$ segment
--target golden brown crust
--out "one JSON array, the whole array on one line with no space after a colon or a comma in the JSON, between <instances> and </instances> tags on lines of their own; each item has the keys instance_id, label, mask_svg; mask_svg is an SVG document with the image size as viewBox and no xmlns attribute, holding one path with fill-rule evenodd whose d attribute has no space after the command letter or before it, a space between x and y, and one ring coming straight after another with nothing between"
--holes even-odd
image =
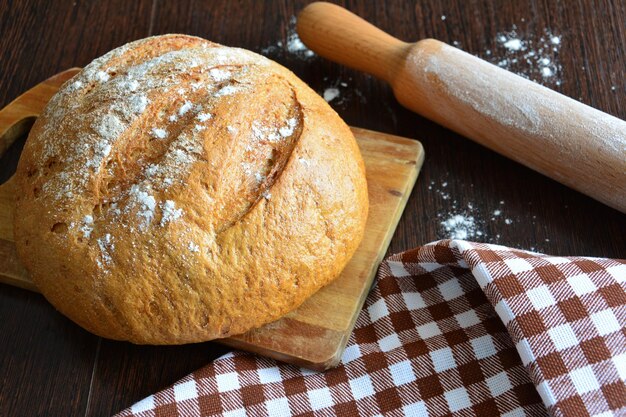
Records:
<instances>
[{"instance_id":1,"label":"golden brown crust","mask_svg":"<svg viewBox=\"0 0 626 417\"><path fill-rule=\"evenodd\" d=\"M340 274L362 238L368 207L364 165L351 131L326 103L288 70L258 55L185 35L166 35L133 42L100 57L64 85L34 125L23 152L16 176L19 191L14 230L19 255L38 287L57 309L85 328L103 337L149 344L174 344L203 341L240 333L278 319Z\"/></svg>"}]
</instances>

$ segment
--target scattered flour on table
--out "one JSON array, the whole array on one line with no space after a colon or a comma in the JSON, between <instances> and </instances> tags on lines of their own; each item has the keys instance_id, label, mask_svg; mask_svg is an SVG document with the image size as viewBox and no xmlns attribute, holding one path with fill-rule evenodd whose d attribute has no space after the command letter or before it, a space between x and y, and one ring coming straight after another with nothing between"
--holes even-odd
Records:
<instances>
[{"instance_id":1,"label":"scattered flour on table","mask_svg":"<svg viewBox=\"0 0 626 417\"><path fill-rule=\"evenodd\" d=\"M448 181L442 181L438 183L431 181L428 186L428 190L435 193L440 199L444 201L443 205L447 210L437 213L437 220L439 228L439 238L444 239L459 239L472 240L490 243L499 243L501 234L489 235L486 231L487 227L498 229L520 222L504 216L504 208L505 202L501 200L497 204L496 208L483 212L477 208L473 202L467 202L461 203L453 198L453 191L449 190L455 185L450 185ZM459 184L465 188L465 184ZM473 183L469 186L473 189Z\"/></svg>"},{"instance_id":2,"label":"scattered flour on table","mask_svg":"<svg viewBox=\"0 0 626 417\"><path fill-rule=\"evenodd\" d=\"M523 34L514 24L510 31L497 33L495 40L498 46L495 51L489 50L485 51L483 58L496 65L540 84L560 86L562 82L561 76L562 72L562 67L558 60L558 56L562 43L562 37L546 29L539 35L531 33Z\"/></svg>"},{"instance_id":3,"label":"scattered flour on table","mask_svg":"<svg viewBox=\"0 0 626 417\"><path fill-rule=\"evenodd\" d=\"M441 222L445 230L448 234L448 237L454 239L466 239L484 235L481 231L477 229L476 221L473 216L466 214L455 214Z\"/></svg>"},{"instance_id":4,"label":"scattered flour on table","mask_svg":"<svg viewBox=\"0 0 626 417\"><path fill-rule=\"evenodd\" d=\"M330 102L334 100L338 97L340 97L340 93L339 89L332 87L330 87L325 89L323 93L323 97L325 101Z\"/></svg>"},{"instance_id":5,"label":"scattered flour on table","mask_svg":"<svg viewBox=\"0 0 626 417\"><path fill-rule=\"evenodd\" d=\"M352 102L355 98L359 100L359 102L365 104L367 100L363 93L358 89L351 86L352 82L352 78L350 77L345 80L341 78L339 78L332 80L327 77L323 78L324 87L319 93L326 101L334 106L342 107Z\"/></svg>"},{"instance_id":6,"label":"scattered flour on table","mask_svg":"<svg viewBox=\"0 0 626 417\"><path fill-rule=\"evenodd\" d=\"M291 15L287 30L287 34L285 42L280 40L273 44L260 49L262 54L271 57L275 57L285 51L291 56L303 60L307 61L315 58L316 54L306 47L306 46L299 37L296 30L296 17Z\"/></svg>"},{"instance_id":7,"label":"scattered flour on table","mask_svg":"<svg viewBox=\"0 0 626 417\"><path fill-rule=\"evenodd\" d=\"M310 58L316 55L315 53L306 47L306 45L302 42L297 33L294 31L288 35L287 42L287 51L292 54L305 57L303 58Z\"/></svg>"},{"instance_id":8,"label":"scattered flour on table","mask_svg":"<svg viewBox=\"0 0 626 417\"><path fill-rule=\"evenodd\" d=\"M318 57L314 52L307 48L298 35L296 29L296 16L291 16L289 22L285 39L276 41L275 43L260 49L260 53L270 58L275 59L283 57L289 58L293 58L304 61L310 61ZM356 98L362 103L368 102L365 96L359 89L349 86L353 78L344 79L338 78L330 81L329 77L324 77L322 87L314 87L323 98L334 106L344 106L351 102Z\"/></svg>"},{"instance_id":9,"label":"scattered flour on table","mask_svg":"<svg viewBox=\"0 0 626 417\"><path fill-rule=\"evenodd\" d=\"M439 238L478 240L484 240L486 236L481 227L482 221L478 218L479 213L471 202L461 207L452 197L448 189L448 183L446 180L436 185L435 181L431 181L427 189L433 191L443 200L447 202L444 204L451 209L446 212L441 212L437 214L437 218L441 231L439 234Z\"/></svg>"}]
</instances>

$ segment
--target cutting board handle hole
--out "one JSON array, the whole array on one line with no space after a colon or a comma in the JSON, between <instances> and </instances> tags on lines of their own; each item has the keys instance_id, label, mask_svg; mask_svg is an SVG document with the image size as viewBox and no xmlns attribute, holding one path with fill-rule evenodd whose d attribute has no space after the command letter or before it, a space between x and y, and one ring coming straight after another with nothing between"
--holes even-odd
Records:
<instances>
[{"instance_id":1,"label":"cutting board handle hole","mask_svg":"<svg viewBox=\"0 0 626 417\"><path fill-rule=\"evenodd\" d=\"M15 173L19 159L27 137L37 117L35 116L28 116L20 118L10 125L0 136L0 165L9 168L0 175L0 184L4 184Z\"/></svg>"},{"instance_id":2,"label":"cutting board handle hole","mask_svg":"<svg viewBox=\"0 0 626 417\"><path fill-rule=\"evenodd\" d=\"M8 167L6 171L3 171L0 175L0 184L4 184L7 180L13 176L17 168L18 162L24 146L29 131L35 118L33 117L25 133L9 144L5 144L4 152L0 152L0 165L4 167Z\"/></svg>"}]
</instances>

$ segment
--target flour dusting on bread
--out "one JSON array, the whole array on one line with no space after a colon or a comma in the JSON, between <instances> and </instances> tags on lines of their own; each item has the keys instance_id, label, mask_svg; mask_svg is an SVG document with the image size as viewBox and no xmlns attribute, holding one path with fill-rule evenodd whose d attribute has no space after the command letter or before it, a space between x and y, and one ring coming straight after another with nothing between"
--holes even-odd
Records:
<instances>
[{"instance_id":1,"label":"flour dusting on bread","mask_svg":"<svg viewBox=\"0 0 626 417\"><path fill-rule=\"evenodd\" d=\"M186 35L165 35L137 41L111 51L88 65L53 97L32 129L15 177L20 193L17 203L15 229L18 252L40 290L59 310L84 327L102 336L142 343L170 344L201 341L236 334L272 321L300 305L305 299L339 275L362 238L368 208L364 168L354 137L335 112L318 96L288 70L259 55Z\"/></svg>"},{"instance_id":2,"label":"flour dusting on bread","mask_svg":"<svg viewBox=\"0 0 626 417\"><path fill-rule=\"evenodd\" d=\"M161 204L162 211L162 215L160 225L164 226L168 223L176 220L182 216L182 209L176 207L176 203L171 200L167 200Z\"/></svg>"}]
</instances>

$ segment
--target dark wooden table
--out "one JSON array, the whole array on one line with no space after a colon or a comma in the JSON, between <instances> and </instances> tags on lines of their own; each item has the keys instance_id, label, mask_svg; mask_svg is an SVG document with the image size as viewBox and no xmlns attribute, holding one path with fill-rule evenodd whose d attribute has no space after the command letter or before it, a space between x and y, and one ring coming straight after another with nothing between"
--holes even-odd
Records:
<instances>
[{"instance_id":1,"label":"dark wooden table","mask_svg":"<svg viewBox=\"0 0 626 417\"><path fill-rule=\"evenodd\" d=\"M201 1L127 0L46 2L0 0L0 107L40 81L66 68L84 65L109 50L134 39L172 32L193 34L228 45L263 52L289 68L322 94L327 88L338 88L340 95L330 103L349 124L417 139L424 144L427 160L390 247L392 253L451 235L441 223L456 215L474 222L472 239L555 254L626 257L626 216L471 142L398 106L388 86L377 80L326 61L287 50L289 33L293 33L293 18L306 1ZM622 0L505 0L497 1L437 0L372 2L364 0L344 2L347 7L404 41L433 37L452 44L488 60L527 75L567 95L625 120L626 108L626 3ZM149 347L109 341L91 335L57 313L42 296L0 284L0 416L107 416L170 384L227 350L215 342L175 347ZM12 174L21 146L18 142L0 162L2 182ZM550 58L554 75L542 76L536 58L525 56L530 50ZM515 51L515 45L503 43L513 38L526 42L527 51ZM561 42L539 52L554 37Z\"/></svg>"}]
</instances>

